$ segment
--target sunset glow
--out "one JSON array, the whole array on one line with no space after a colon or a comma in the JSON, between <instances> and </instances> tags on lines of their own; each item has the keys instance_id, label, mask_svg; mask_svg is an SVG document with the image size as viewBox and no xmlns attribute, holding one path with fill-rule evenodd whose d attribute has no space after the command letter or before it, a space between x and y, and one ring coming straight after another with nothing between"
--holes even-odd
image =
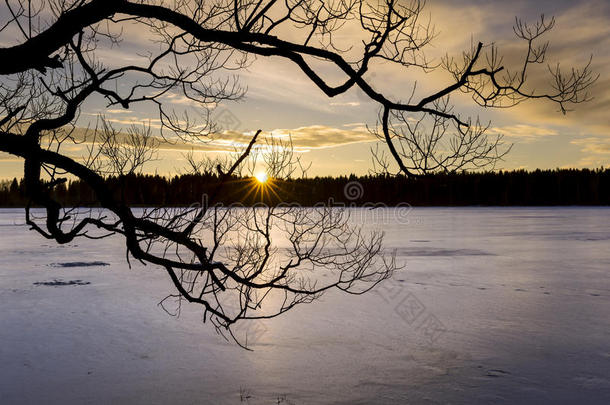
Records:
<instances>
[{"instance_id":1,"label":"sunset glow","mask_svg":"<svg viewBox=\"0 0 610 405\"><path fill-rule=\"evenodd\" d=\"M256 180L261 184L265 184L268 180L268 175L264 172L260 172L255 175Z\"/></svg>"}]
</instances>

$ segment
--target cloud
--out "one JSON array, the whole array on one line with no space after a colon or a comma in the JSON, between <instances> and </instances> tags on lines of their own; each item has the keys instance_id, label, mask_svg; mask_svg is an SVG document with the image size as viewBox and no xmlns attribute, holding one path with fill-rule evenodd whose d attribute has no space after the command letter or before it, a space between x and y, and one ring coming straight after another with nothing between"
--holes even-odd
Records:
<instances>
[{"instance_id":1,"label":"cloud","mask_svg":"<svg viewBox=\"0 0 610 405\"><path fill-rule=\"evenodd\" d=\"M160 119L143 119L142 117L134 116L126 116L122 118L105 117L106 121L111 123L124 125L127 126L141 126L143 123L152 128L160 129L162 127Z\"/></svg>"},{"instance_id":2,"label":"cloud","mask_svg":"<svg viewBox=\"0 0 610 405\"><path fill-rule=\"evenodd\" d=\"M271 131L272 136L278 136L291 137L292 141L296 147L319 148L331 147L355 143L369 142L373 142L378 139L364 128L348 129L337 128L328 126L317 125L303 127L292 129L278 129Z\"/></svg>"},{"instance_id":3,"label":"cloud","mask_svg":"<svg viewBox=\"0 0 610 405\"><path fill-rule=\"evenodd\" d=\"M545 137L554 136L558 135L557 131L552 129L524 124L517 124L515 125L490 128L487 132L490 134L502 135L509 138L514 138L520 142L528 143L533 142Z\"/></svg>"},{"instance_id":4,"label":"cloud","mask_svg":"<svg viewBox=\"0 0 610 405\"><path fill-rule=\"evenodd\" d=\"M360 106L360 102L331 102L330 105L333 106L346 106L353 107Z\"/></svg>"},{"instance_id":5,"label":"cloud","mask_svg":"<svg viewBox=\"0 0 610 405\"><path fill-rule=\"evenodd\" d=\"M296 151L301 151L333 147L357 143L373 142L378 139L365 128L346 129L322 125L309 126L290 129L275 129L271 131L263 133L262 140L258 143L264 143L266 138L272 140L290 142ZM248 144L253 136L253 132L224 131L221 133L215 134L211 134L209 138L210 140L206 147L213 148L217 148L221 150L233 150L234 146L243 146Z\"/></svg>"},{"instance_id":6,"label":"cloud","mask_svg":"<svg viewBox=\"0 0 610 405\"><path fill-rule=\"evenodd\" d=\"M601 77L590 89L589 95L594 98L590 102L567 107L574 109L565 116L559 113L557 105L547 100L532 100L507 110L481 110L474 107L471 99L456 94L452 99L456 107L455 111L467 115L481 114L484 118L491 117L503 125L517 123L543 127L551 125L564 127L567 132L580 132L584 129L599 134L610 133L610 121L607 116L610 105L610 81L605 73L610 71L610 4L607 0L561 1L544 0L535 2L521 0L512 2L492 2L480 0L458 0L450 2L430 2L427 7L439 34L428 49L428 56L438 61L444 54L460 58L461 52L480 41L485 44L496 43L500 56L504 56L503 66L516 70L522 62L528 46L525 42L516 38L511 30L515 15L531 24L536 22L541 13L545 13L547 22L552 14L556 16L556 27L539 40L542 45L547 39L550 43L545 63L533 66L527 78L528 84L526 89L538 92L552 92L548 63L554 68L559 61L564 72L569 74L572 67L581 68L593 57L591 68L594 73L600 73ZM403 69L388 64L384 69L383 81L387 84L383 91L398 96L406 91L405 86L415 80L419 80L415 100L451 83L451 79L440 71L432 74L420 74L415 70L409 74Z\"/></svg>"},{"instance_id":7,"label":"cloud","mask_svg":"<svg viewBox=\"0 0 610 405\"><path fill-rule=\"evenodd\" d=\"M597 167L610 165L610 137L587 137L583 138L575 139L569 143L579 146L581 153L585 155L578 161L577 166L586 167Z\"/></svg>"},{"instance_id":8,"label":"cloud","mask_svg":"<svg viewBox=\"0 0 610 405\"><path fill-rule=\"evenodd\" d=\"M550 42L547 61L553 68L559 62L564 73L570 73L571 67L582 68L592 56L591 70L596 74L601 74L600 78L589 90L589 95L593 98L589 102L568 107L574 109L565 116L558 114L558 106L543 99L526 103L509 111L509 116L523 120L548 124L556 124L579 129L585 128L597 134L604 134L610 132L610 120L606 117L610 104L610 80L605 73L610 71L610 2L591 0L567 3L556 15L556 26L544 39ZM528 88L538 90L549 89L550 75L544 63L527 77L530 83ZM505 48L514 60L520 47L515 45Z\"/></svg>"},{"instance_id":9,"label":"cloud","mask_svg":"<svg viewBox=\"0 0 610 405\"><path fill-rule=\"evenodd\" d=\"M581 147L581 152L599 155L610 155L610 138L590 137L585 138L577 139L571 141L572 144L577 145Z\"/></svg>"},{"instance_id":10,"label":"cloud","mask_svg":"<svg viewBox=\"0 0 610 405\"><path fill-rule=\"evenodd\" d=\"M291 129L276 129L263 133L256 145L261 146L273 141L283 141L291 144L295 151L304 152L309 150L333 147L351 144L377 141L376 137L364 128L347 129L321 125L310 126ZM150 144L160 150L173 151L230 152L248 145L254 134L253 132L244 132L232 130L226 130L219 133L214 133L204 137L196 138L163 137L153 136L149 139ZM74 144L79 145L99 143L101 139L100 134L91 129L77 128L71 134L74 143L66 142L62 148L71 148ZM119 143L124 144L128 143L128 134L124 132L118 132L115 136Z\"/></svg>"},{"instance_id":11,"label":"cloud","mask_svg":"<svg viewBox=\"0 0 610 405\"><path fill-rule=\"evenodd\" d=\"M203 103L192 100L194 99L189 98L182 94L172 93L168 93L161 98L172 104L178 104L196 108L200 109L203 107L211 109L217 108L218 104L213 102L209 103Z\"/></svg>"},{"instance_id":12,"label":"cloud","mask_svg":"<svg viewBox=\"0 0 610 405\"><path fill-rule=\"evenodd\" d=\"M108 114L133 114L133 111L126 109L108 109L104 111L103 112L103 113Z\"/></svg>"}]
</instances>

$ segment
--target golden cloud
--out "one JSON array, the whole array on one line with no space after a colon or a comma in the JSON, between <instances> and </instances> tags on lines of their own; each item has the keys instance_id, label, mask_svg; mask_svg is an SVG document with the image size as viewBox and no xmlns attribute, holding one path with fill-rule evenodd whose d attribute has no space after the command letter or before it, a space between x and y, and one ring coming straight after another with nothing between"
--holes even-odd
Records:
<instances>
[{"instance_id":1,"label":"golden cloud","mask_svg":"<svg viewBox=\"0 0 610 405\"><path fill-rule=\"evenodd\" d=\"M275 129L268 132L264 132L258 144L263 145L268 142L277 141L291 144L295 151L304 151L314 149L333 147L356 143L373 142L377 139L363 126L344 128L339 128L321 125L314 125L292 129ZM149 137L149 143L157 149L172 151L201 151L218 152L233 151L247 145L255 133L249 132L231 131L227 130L220 133L214 133L207 136L197 137L167 137L153 136ZM101 134L92 129L76 128L71 132L71 140L65 143L64 148L74 145L89 145L101 142ZM129 135L124 132L117 132L114 137L118 143L125 144L129 142ZM50 137L46 137L42 140L47 143L51 141Z\"/></svg>"},{"instance_id":2,"label":"golden cloud","mask_svg":"<svg viewBox=\"0 0 610 405\"><path fill-rule=\"evenodd\" d=\"M577 145L581 147L581 152L593 154L601 154L603 155L610 154L610 138L592 137L588 137L586 138L576 139L571 141L572 144Z\"/></svg>"},{"instance_id":3,"label":"golden cloud","mask_svg":"<svg viewBox=\"0 0 610 405\"><path fill-rule=\"evenodd\" d=\"M502 135L509 138L514 138L519 141L525 143L533 142L545 137L558 135L558 132L552 129L524 124L517 124L517 125L497 127L490 128L488 131L489 134L493 134Z\"/></svg>"}]
</instances>

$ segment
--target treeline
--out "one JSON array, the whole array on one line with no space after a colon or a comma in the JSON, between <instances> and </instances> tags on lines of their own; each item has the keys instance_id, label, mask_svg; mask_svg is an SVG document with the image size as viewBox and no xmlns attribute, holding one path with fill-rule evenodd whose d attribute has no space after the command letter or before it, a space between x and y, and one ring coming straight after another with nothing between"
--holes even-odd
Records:
<instances>
[{"instance_id":1,"label":"treeline","mask_svg":"<svg viewBox=\"0 0 610 405\"><path fill-rule=\"evenodd\" d=\"M219 188L219 177L212 175L181 175L170 178L153 175L133 175L119 178L113 177L107 179L108 186L116 198L135 206L182 206L212 201L226 204L239 203L250 206L255 203L276 204L283 202L310 206L321 203L332 204L360 205L375 203L394 205L405 203L415 206L456 206L479 205L489 206L592 205L610 205L610 169L568 169L562 170L511 171L449 174L437 174L414 179L388 176L354 176L324 177L284 180L269 180L265 186L250 178L234 178ZM94 191L86 183L77 180L63 183L53 187L52 196L67 206L96 206ZM23 182L16 179L0 183L0 207L22 207L28 203Z\"/></svg>"}]
</instances>

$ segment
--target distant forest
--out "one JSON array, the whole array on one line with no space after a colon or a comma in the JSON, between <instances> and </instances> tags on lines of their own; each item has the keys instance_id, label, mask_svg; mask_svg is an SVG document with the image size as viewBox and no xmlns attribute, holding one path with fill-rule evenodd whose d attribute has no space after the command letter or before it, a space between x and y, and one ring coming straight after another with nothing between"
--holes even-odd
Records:
<instances>
[{"instance_id":1,"label":"distant forest","mask_svg":"<svg viewBox=\"0 0 610 405\"><path fill-rule=\"evenodd\" d=\"M119 198L134 206L186 206L196 203L203 203L205 198L211 198L213 202L226 204L237 203L248 205L259 203L275 205L281 202L312 206L318 204L331 204L362 205L376 203L394 205L407 203L413 206L513 206L582 205L610 205L610 169L584 169L486 172L478 173L438 174L412 179L399 176L385 176L379 175L327 177L282 180L271 179L263 187L252 178L233 178L221 188L218 187L218 177L214 175L181 175L169 178L155 175L140 174L117 178L113 177L107 179L108 186ZM56 185L52 192L55 198L67 206L94 206L93 190L83 182L76 180ZM0 183L0 207L22 207L27 205L23 181L13 180Z\"/></svg>"}]
</instances>

